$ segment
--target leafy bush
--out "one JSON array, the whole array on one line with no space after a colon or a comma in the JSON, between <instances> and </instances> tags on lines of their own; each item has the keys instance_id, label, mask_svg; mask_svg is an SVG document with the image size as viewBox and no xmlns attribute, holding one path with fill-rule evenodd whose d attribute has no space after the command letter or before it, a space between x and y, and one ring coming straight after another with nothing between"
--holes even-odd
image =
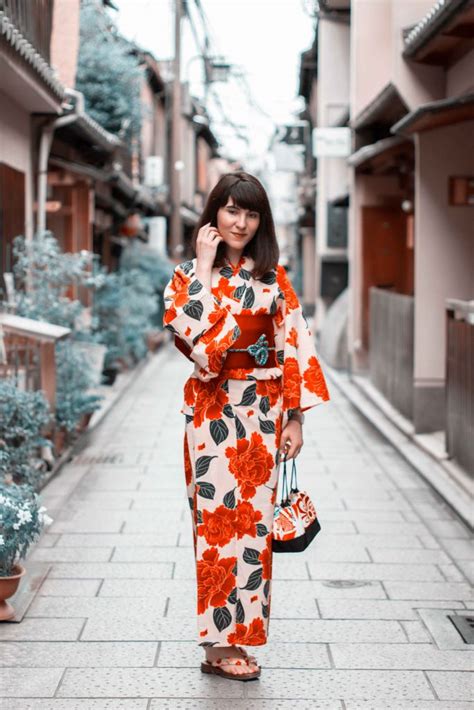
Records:
<instances>
[{"instance_id":1,"label":"leafy bush","mask_svg":"<svg viewBox=\"0 0 474 710\"><path fill-rule=\"evenodd\" d=\"M138 269L149 277L150 283L154 291L156 299L156 309L151 318L152 325L156 329L163 329L163 295L165 287L172 275L174 266L170 260L164 258L155 250L135 240L127 247L122 252L120 259L120 270L125 270Z\"/></svg>"},{"instance_id":2,"label":"leafy bush","mask_svg":"<svg viewBox=\"0 0 474 710\"><path fill-rule=\"evenodd\" d=\"M25 557L30 546L39 536L44 526L49 524L53 521L46 514L46 508L40 507L39 498L35 492L26 486L20 486L13 484L0 483L0 577L12 576L15 564Z\"/></svg>"},{"instance_id":3,"label":"leafy bush","mask_svg":"<svg viewBox=\"0 0 474 710\"><path fill-rule=\"evenodd\" d=\"M0 410L2 414L0 421L0 473L2 480L7 482L12 481L18 484L28 483L34 487L38 485L44 472L44 463L37 455L38 447L50 445L50 441L41 436L41 430L50 422L51 418L48 404L42 392L25 392L19 389L12 379L0 381Z\"/></svg>"},{"instance_id":4,"label":"leafy bush","mask_svg":"<svg viewBox=\"0 0 474 710\"><path fill-rule=\"evenodd\" d=\"M17 314L26 317L74 329L76 321L85 308L79 301L69 298L66 294L67 289L74 284L89 287L93 287L93 279L88 268L91 257L90 252L84 251L77 254L63 253L58 242L50 232L46 232L41 237L27 241L22 235L14 240L14 254L15 260L14 271L17 290Z\"/></svg>"},{"instance_id":5,"label":"leafy bush","mask_svg":"<svg viewBox=\"0 0 474 710\"><path fill-rule=\"evenodd\" d=\"M76 430L77 425L84 414L91 413L99 408L103 397L99 395L89 394L88 390L94 385L93 374L86 357L72 341L68 339L60 342L56 345L56 361L57 365L56 376L56 424L70 433Z\"/></svg>"},{"instance_id":6,"label":"leafy bush","mask_svg":"<svg viewBox=\"0 0 474 710\"><path fill-rule=\"evenodd\" d=\"M83 414L92 412L97 409L102 398L88 393L89 389L96 384L93 380L93 373L87 359L76 345L75 341L94 341L97 337L88 326L81 326L80 321L86 309L80 301L71 299L65 294L73 284L93 289L97 284L90 268L92 253L85 251L75 254L62 252L59 243L51 233L47 233L31 241L27 241L22 237L16 237L14 244L14 254L16 258L14 271L18 287L17 310L18 315L67 327L72 330L71 337L56 344L56 423L70 432L74 431ZM21 290L27 283L28 289Z\"/></svg>"},{"instance_id":7,"label":"leafy bush","mask_svg":"<svg viewBox=\"0 0 474 710\"><path fill-rule=\"evenodd\" d=\"M120 359L128 365L132 365L147 354L146 334L152 327L152 317L156 309L156 300L154 296L154 289L148 276L140 270L134 268L105 275L98 286L94 299L93 312L101 342L106 345L108 349L105 360L105 367L115 366Z\"/></svg>"}]
</instances>

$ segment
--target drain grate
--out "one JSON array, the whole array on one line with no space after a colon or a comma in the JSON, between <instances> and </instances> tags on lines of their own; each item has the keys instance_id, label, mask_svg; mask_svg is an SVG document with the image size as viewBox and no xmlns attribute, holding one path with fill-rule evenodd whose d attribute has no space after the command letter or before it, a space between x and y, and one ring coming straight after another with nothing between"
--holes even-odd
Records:
<instances>
[{"instance_id":1,"label":"drain grate","mask_svg":"<svg viewBox=\"0 0 474 710\"><path fill-rule=\"evenodd\" d=\"M474 616L454 615L447 615L447 617L452 623L455 627L458 632L463 639L464 643L469 644L474 644Z\"/></svg>"}]
</instances>

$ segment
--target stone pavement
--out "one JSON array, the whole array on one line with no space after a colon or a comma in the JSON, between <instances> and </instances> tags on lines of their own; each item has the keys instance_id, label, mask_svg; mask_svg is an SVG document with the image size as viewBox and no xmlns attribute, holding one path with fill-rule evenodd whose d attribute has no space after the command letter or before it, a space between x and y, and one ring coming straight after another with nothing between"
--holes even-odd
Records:
<instances>
[{"instance_id":1,"label":"stone pavement","mask_svg":"<svg viewBox=\"0 0 474 710\"><path fill-rule=\"evenodd\" d=\"M469 672L473 667L473 655L445 615L449 613L468 615L473 554L468 533L446 506L383 439L361 419L341 393L332 387L332 403L308 411L304 431L305 444L298 459L300 484L313 494L323 529L305 554L275 555L270 644L255 650L263 668L261 680L243 683L202 675L198 667L202 651L196 646L194 569L189 511L185 495L182 455L183 416L180 412L182 386L191 366L168 345L149 364L92 436L91 444L75 457L47 487L43 498L55 520L29 559L49 566L49 572L22 623L6 623L0 626L1 706L3 710L154 710L161 708L304 709L463 710L474 707Z\"/></svg>"}]
</instances>

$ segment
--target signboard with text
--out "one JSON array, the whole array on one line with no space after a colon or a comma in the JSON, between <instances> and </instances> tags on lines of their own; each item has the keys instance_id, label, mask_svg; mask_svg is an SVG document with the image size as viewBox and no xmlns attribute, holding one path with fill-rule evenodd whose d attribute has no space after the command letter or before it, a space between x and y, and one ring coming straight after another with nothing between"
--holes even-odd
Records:
<instances>
[{"instance_id":1,"label":"signboard with text","mask_svg":"<svg viewBox=\"0 0 474 710\"><path fill-rule=\"evenodd\" d=\"M313 154L315 158L324 157L348 157L351 153L351 130L347 127L336 127L334 128L314 128L312 137L313 139Z\"/></svg>"}]
</instances>

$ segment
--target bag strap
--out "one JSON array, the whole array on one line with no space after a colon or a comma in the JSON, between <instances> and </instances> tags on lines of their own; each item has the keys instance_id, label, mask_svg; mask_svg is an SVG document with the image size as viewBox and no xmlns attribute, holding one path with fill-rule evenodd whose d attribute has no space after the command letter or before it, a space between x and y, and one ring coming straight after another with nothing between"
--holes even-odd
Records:
<instances>
[{"instance_id":1,"label":"bag strap","mask_svg":"<svg viewBox=\"0 0 474 710\"><path fill-rule=\"evenodd\" d=\"M297 480L296 460L293 457L292 462L291 480L290 483L290 493L295 493L299 492Z\"/></svg>"},{"instance_id":2,"label":"bag strap","mask_svg":"<svg viewBox=\"0 0 474 710\"><path fill-rule=\"evenodd\" d=\"M283 472L282 476L281 503L282 508L289 505L289 495L288 480L286 466L286 453L284 453L283 458Z\"/></svg>"}]
</instances>

